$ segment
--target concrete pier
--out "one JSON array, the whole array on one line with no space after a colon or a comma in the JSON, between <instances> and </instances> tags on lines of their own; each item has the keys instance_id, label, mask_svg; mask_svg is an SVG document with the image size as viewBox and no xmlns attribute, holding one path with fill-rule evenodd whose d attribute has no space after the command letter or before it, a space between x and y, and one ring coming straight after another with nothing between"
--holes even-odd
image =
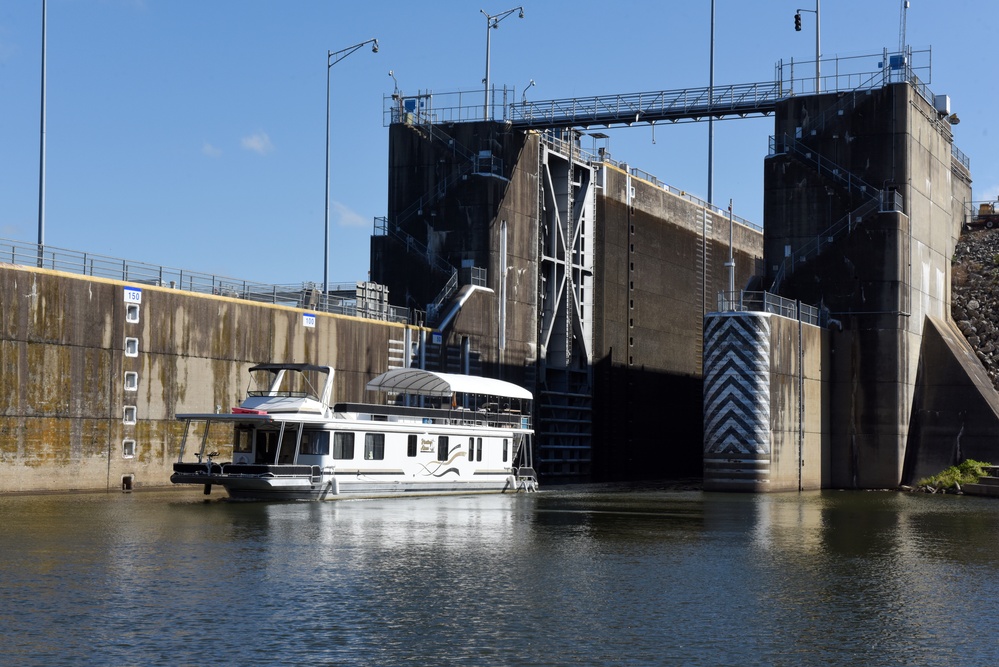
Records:
<instances>
[{"instance_id":1,"label":"concrete pier","mask_svg":"<svg viewBox=\"0 0 999 667\"><path fill-rule=\"evenodd\" d=\"M954 149L946 104L910 82L855 92L792 98L778 104L771 155L766 160L765 195L766 283L783 296L821 307L830 328L827 353L830 361L823 375L830 392L828 423L829 454L828 484L836 488L893 488L938 465L956 463L960 455L954 444L974 421L976 434L986 427L999 430L993 389L973 379L973 365L962 359L964 341L950 337L950 261L963 219L963 204L971 199L969 166ZM967 378L959 383L934 370L948 365ZM955 403L985 409L969 420ZM992 444L991 459L999 455L999 443Z\"/></svg>"},{"instance_id":2,"label":"concrete pier","mask_svg":"<svg viewBox=\"0 0 999 667\"><path fill-rule=\"evenodd\" d=\"M828 361L828 333L814 322L804 322L794 303L784 303L784 314L765 311L762 299L758 309L709 314L706 319L704 401L705 427L704 458L704 489L711 490L771 492L827 488L829 472L829 409L829 386L825 377Z\"/></svg>"}]
</instances>

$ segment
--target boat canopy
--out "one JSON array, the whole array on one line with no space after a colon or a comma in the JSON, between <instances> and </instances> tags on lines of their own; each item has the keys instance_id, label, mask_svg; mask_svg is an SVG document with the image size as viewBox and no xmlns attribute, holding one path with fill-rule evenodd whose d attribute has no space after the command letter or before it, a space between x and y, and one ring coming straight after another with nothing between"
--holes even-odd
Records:
<instances>
[{"instance_id":1,"label":"boat canopy","mask_svg":"<svg viewBox=\"0 0 999 667\"><path fill-rule=\"evenodd\" d=\"M500 380L476 376L443 373L414 368L403 368L388 371L371 380L366 386L368 390L404 394L445 397L457 392L468 394L488 395L527 400L533 400L533 394L518 385Z\"/></svg>"},{"instance_id":2,"label":"boat canopy","mask_svg":"<svg viewBox=\"0 0 999 667\"><path fill-rule=\"evenodd\" d=\"M290 370L299 372L316 371L329 373L331 369L329 366L318 365L303 363L262 363L249 368L249 372L264 371L276 372L282 370Z\"/></svg>"}]
</instances>

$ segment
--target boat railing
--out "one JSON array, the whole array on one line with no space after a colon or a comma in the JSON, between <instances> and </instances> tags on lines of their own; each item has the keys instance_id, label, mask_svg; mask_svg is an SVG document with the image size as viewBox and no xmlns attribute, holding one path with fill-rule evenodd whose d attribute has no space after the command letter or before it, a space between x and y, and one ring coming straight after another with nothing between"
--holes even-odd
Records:
<instances>
[{"instance_id":1,"label":"boat railing","mask_svg":"<svg viewBox=\"0 0 999 667\"><path fill-rule=\"evenodd\" d=\"M173 464L173 469L175 473L186 474L218 474L222 472L222 466L218 463L208 461L203 462L177 462Z\"/></svg>"},{"instance_id":2,"label":"boat railing","mask_svg":"<svg viewBox=\"0 0 999 667\"><path fill-rule=\"evenodd\" d=\"M316 465L274 464L251 464L229 463L221 465L221 473L228 475L263 476L284 477L292 476L299 477L305 476L316 477L321 477L322 473L321 467Z\"/></svg>"},{"instance_id":3,"label":"boat railing","mask_svg":"<svg viewBox=\"0 0 999 667\"><path fill-rule=\"evenodd\" d=\"M315 394L306 391L286 390L277 390L264 389L260 390L247 390L247 397L279 397L302 398L307 398L319 400Z\"/></svg>"},{"instance_id":4,"label":"boat railing","mask_svg":"<svg viewBox=\"0 0 999 667\"><path fill-rule=\"evenodd\" d=\"M370 415L373 421L382 421L392 417L420 419L426 424L498 427L520 429L531 429L530 410L504 409L500 406L496 408L482 408L476 409L457 406L443 408L394 405L351 403L338 403L333 406L334 413L353 413Z\"/></svg>"}]
</instances>

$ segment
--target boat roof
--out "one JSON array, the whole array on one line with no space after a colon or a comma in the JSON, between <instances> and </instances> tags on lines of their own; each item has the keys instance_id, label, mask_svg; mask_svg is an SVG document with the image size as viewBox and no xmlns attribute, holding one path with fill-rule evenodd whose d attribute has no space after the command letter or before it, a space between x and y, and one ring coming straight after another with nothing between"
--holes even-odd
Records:
<instances>
[{"instance_id":1,"label":"boat roof","mask_svg":"<svg viewBox=\"0 0 999 667\"><path fill-rule=\"evenodd\" d=\"M533 399L532 393L518 385L497 379L475 376L444 373L414 368L403 368L388 371L371 380L367 385L367 390L433 396L450 396L456 392L484 395L490 395L529 400Z\"/></svg>"}]
</instances>

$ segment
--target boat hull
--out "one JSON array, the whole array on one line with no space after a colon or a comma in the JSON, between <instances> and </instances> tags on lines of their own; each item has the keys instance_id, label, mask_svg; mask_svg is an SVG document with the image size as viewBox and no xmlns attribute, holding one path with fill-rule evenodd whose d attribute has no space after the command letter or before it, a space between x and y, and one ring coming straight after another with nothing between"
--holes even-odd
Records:
<instances>
[{"instance_id":1,"label":"boat hull","mask_svg":"<svg viewBox=\"0 0 999 667\"><path fill-rule=\"evenodd\" d=\"M316 466L272 466L206 463L202 464L175 464L175 471L171 478L171 483L203 486L207 495L214 486L222 486L233 500L302 500L306 501L432 495L502 493L537 490L536 479L530 474L519 474L515 471L476 472L472 479L458 477L429 479L408 477L401 473L369 474L352 471L339 472L327 470L323 471Z\"/></svg>"}]
</instances>

